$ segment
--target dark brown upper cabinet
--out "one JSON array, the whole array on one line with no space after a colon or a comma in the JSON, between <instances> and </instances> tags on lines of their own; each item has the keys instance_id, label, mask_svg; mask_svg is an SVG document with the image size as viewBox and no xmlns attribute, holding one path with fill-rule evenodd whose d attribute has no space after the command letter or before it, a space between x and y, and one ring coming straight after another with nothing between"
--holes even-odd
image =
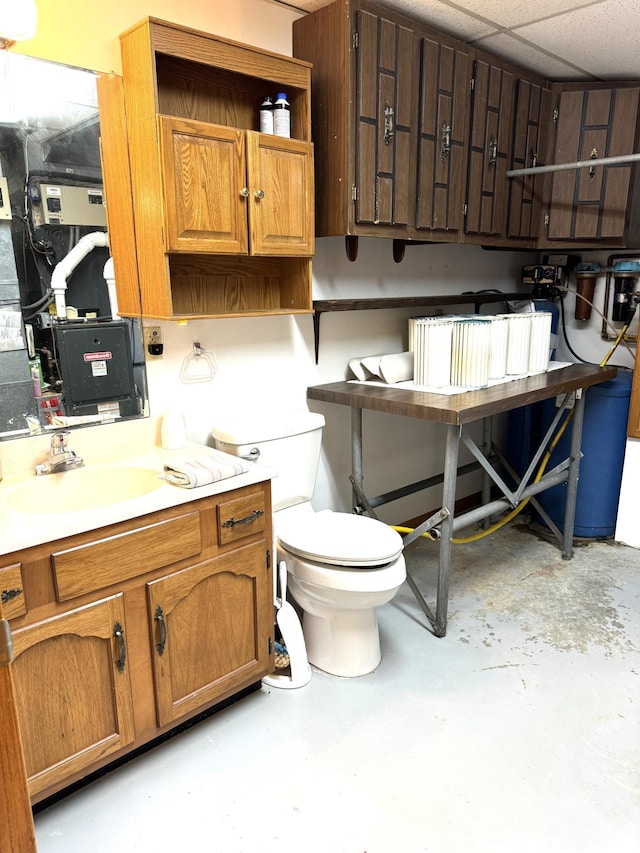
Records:
<instances>
[{"instance_id":1,"label":"dark brown upper cabinet","mask_svg":"<svg viewBox=\"0 0 640 853\"><path fill-rule=\"evenodd\" d=\"M312 64L312 133L315 144L317 236L378 236L406 242L459 242L514 249L632 247L640 245L640 193L634 192L636 167L631 164L507 177L507 171L540 166L602 156L634 153L637 141L639 84L553 84L528 71L433 30L375 0L339 0L293 22L293 55Z\"/></svg>"},{"instance_id":2,"label":"dark brown upper cabinet","mask_svg":"<svg viewBox=\"0 0 640 853\"><path fill-rule=\"evenodd\" d=\"M599 246L617 247L638 246L640 242L640 198L636 188L636 164L626 163L557 171L549 174L548 204L541 240L543 246L571 245L577 248ZM577 84L555 84L552 88L553 118L553 147L551 162L558 164L631 154L637 150L640 87L630 84L595 84L588 86Z\"/></svg>"}]
</instances>

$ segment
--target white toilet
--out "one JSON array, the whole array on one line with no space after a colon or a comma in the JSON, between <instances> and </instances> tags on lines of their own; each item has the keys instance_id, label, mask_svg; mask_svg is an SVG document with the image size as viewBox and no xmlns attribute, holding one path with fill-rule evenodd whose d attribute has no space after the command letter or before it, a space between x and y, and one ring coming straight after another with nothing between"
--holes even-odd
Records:
<instances>
[{"instance_id":1,"label":"white toilet","mask_svg":"<svg viewBox=\"0 0 640 853\"><path fill-rule=\"evenodd\" d=\"M382 522L367 517L327 510L314 512L311 501L319 460L324 416L309 412L282 412L272 419L265 419L262 414L218 424L212 432L217 447L225 452L255 460L279 473L272 481L274 530L277 541L277 560L287 562L288 588L303 613L303 631L309 662L331 674L351 677L363 675L375 669L381 660L381 654L376 608L392 599L406 577L402 539L396 531Z\"/></svg>"}]
</instances>

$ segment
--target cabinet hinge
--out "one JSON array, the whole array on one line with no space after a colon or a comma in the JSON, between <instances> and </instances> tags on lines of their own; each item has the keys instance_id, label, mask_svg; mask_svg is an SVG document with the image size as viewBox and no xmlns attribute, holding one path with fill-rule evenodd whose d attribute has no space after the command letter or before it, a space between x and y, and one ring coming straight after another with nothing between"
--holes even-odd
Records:
<instances>
[{"instance_id":1,"label":"cabinet hinge","mask_svg":"<svg viewBox=\"0 0 640 853\"><path fill-rule=\"evenodd\" d=\"M13 648L12 637L9 622L4 619L0 619L0 666L9 665L13 659Z\"/></svg>"},{"instance_id":2,"label":"cabinet hinge","mask_svg":"<svg viewBox=\"0 0 640 853\"><path fill-rule=\"evenodd\" d=\"M271 655L273 648L273 642L271 637L269 637L268 642L268 651L269 655Z\"/></svg>"},{"instance_id":3,"label":"cabinet hinge","mask_svg":"<svg viewBox=\"0 0 640 853\"><path fill-rule=\"evenodd\" d=\"M465 203L463 206L462 212L463 216L467 216L468 214L468 205Z\"/></svg>"},{"instance_id":4,"label":"cabinet hinge","mask_svg":"<svg viewBox=\"0 0 640 853\"><path fill-rule=\"evenodd\" d=\"M473 93L475 90L475 77L471 77L473 78L470 78L469 87L469 91Z\"/></svg>"},{"instance_id":5,"label":"cabinet hinge","mask_svg":"<svg viewBox=\"0 0 640 853\"><path fill-rule=\"evenodd\" d=\"M266 549L266 568L268 571L271 567L271 554L270 549Z\"/></svg>"},{"instance_id":6,"label":"cabinet hinge","mask_svg":"<svg viewBox=\"0 0 640 853\"><path fill-rule=\"evenodd\" d=\"M560 108L556 107L553 110L553 122L556 124L559 118L559 109Z\"/></svg>"},{"instance_id":7,"label":"cabinet hinge","mask_svg":"<svg viewBox=\"0 0 640 853\"><path fill-rule=\"evenodd\" d=\"M546 212L544 216L544 224L547 229L550 223L550 213L548 212Z\"/></svg>"},{"instance_id":8,"label":"cabinet hinge","mask_svg":"<svg viewBox=\"0 0 640 853\"><path fill-rule=\"evenodd\" d=\"M352 202L356 202L357 200L357 186L354 184L351 189L351 198Z\"/></svg>"},{"instance_id":9,"label":"cabinet hinge","mask_svg":"<svg viewBox=\"0 0 640 853\"><path fill-rule=\"evenodd\" d=\"M358 49L359 45L359 36L358 32L354 30L352 36L352 48L354 51Z\"/></svg>"}]
</instances>

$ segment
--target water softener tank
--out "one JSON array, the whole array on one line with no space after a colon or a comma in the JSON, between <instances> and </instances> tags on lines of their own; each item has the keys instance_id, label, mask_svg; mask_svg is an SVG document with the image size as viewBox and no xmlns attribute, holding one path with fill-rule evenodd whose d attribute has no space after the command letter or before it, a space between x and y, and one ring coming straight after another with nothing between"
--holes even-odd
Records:
<instances>
[{"instance_id":1,"label":"water softener tank","mask_svg":"<svg viewBox=\"0 0 640 853\"><path fill-rule=\"evenodd\" d=\"M626 441L626 433L633 371L620 370L616 378L586 389L582 438L582 457L580 462L575 515L574 536L585 538L605 538L614 536ZM538 495L538 501L561 531L564 526L564 513L568 484L563 483ZM547 465L549 471L570 454L571 424L564 432ZM555 414L555 400L548 400L543 403L543 433L548 428Z\"/></svg>"}]
</instances>

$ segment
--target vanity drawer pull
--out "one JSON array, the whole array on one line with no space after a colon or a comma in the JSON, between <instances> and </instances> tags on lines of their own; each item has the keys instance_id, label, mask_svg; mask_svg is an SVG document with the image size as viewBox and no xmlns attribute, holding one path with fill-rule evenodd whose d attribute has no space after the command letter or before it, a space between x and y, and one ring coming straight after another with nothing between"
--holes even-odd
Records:
<instances>
[{"instance_id":1,"label":"vanity drawer pull","mask_svg":"<svg viewBox=\"0 0 640 853\"><path fill-rule=\"evenodd\" d=\"M4 604L10 601L23 593L23 590L20 588L10 589L2 590L1 597L2 603Z\"/></svg>"},{"instance_id":2,"label":"vanity drawer pull","mask_svg":"<svg viewBox=\"0 0 640 853\"><path fill-rule=\"evenodd\" d=\"M232 528L236 525L240 525L250 523L254 521L265 514L263 510L254 510L249 516L239 519L231 518L221 524L222 528Z\"/></svg>"},{"instance_id":3,"label":"vanity drawer pull","mask_svg":"<svg viewBox=\"0 0 640 853\"><path fill-rule=\"evenodd\" d=\"M17 618L26 614L27 610L20 563L16 563L0 569L0 598L2 605L2 614L5 619L11 620Z\"/></svg>"}]
</instances>

